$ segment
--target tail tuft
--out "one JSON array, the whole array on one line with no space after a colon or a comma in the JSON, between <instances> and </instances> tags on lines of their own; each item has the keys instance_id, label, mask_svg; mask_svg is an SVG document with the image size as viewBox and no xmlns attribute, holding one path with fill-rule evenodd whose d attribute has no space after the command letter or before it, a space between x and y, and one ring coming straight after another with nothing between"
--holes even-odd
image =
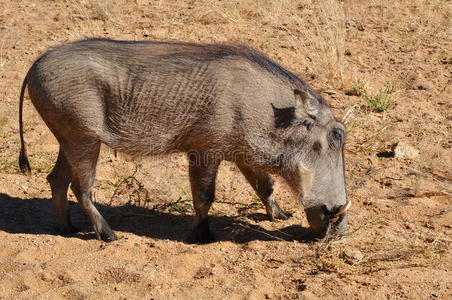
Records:
<instances>
[{"instance_id":1,"label":"tail tuft","mask_svg":"<svg viewBox=\"0 0 452 300\"><path fill-rule=\"evenodd\" d=\"M19 159L19 166L22 173L26 175L31 175L31 168L27 156L25 148L22 148L20 152Z\"/></svg>"}]
</instances>

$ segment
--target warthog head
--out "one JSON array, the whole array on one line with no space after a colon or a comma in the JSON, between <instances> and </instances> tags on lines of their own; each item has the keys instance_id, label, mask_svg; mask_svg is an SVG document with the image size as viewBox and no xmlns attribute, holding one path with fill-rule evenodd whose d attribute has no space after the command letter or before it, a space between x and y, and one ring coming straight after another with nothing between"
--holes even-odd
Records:
<instances>
[{"instance_id":1,"label":"warthog head","mask_svg":"<svg viewBox=\"0 0 452 300\"><path fill-rule=\"evenodd\" d=\"M282 174L304 206L310 226L316 233L325 235L330 223L333 229L330 233L340 235L347 235L347 211L350 206L347 198L344 175L344 159L343 150L345 138L345 128L340 122L336 121L329 107L319 95L311 91L294 90L295 106L288 108L273 108L275 115L275 126L284 142L285 147L283 156L281 160Z\"/></svg>"}]
</instances>

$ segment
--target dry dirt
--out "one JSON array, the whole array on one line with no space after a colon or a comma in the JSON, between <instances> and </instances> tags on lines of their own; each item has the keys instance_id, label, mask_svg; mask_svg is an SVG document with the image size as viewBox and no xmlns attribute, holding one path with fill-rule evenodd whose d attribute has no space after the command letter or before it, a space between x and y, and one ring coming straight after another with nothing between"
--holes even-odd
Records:
<instances>
[{"instance_id":1,"label":"dry dirt","mask_svg":"<svg viewBox=\"0 0 452 300\"><path fill-rule=\"evenodd\" d=\"M451 0L298 1L100 1L78 0L59 1L1 0L0 5L0 299L53 298L243 299L343 299L452 299L452 154L452 47ZM181 155L132 162L108 149L102 150L94 195L97 205L121 239L111 243L98 242L71 193L70 208L75 224L83 228L83 233L67 236L59 236L45 177L56 159L58 145L27 99L25 103L25 134L33 167L33 176L23 176L18 169L18 101L21 82L33 61L48 48L92 35L118 39L195 41L204 42L239 42L253 46L279 62L321 91L339 118L344 118L348 132L345 150L348 192L353 204L349 216L350 236L326 243L306 241L307 222L302 208L281 180L277 177L276 196L284 210L292 214L290 220L270 222L264 217L265 210L234 165L225 162L220 169L215 203L211 212L216 241L206 245L187 244L185 240L190 231L192 210L186 159ZM375 112L366 100L394 83L391 107L383 112ZM419 156L412 158L394 157L392 145L399 141L418 150Z\"/></svg>"}]
</instances>

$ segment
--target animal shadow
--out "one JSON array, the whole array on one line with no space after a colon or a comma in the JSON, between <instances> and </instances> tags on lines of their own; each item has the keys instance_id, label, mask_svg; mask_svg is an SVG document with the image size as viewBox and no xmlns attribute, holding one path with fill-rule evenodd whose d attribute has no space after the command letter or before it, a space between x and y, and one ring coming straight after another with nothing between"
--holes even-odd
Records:
<instances>
[{"instance_id":1,"label":"animal shadow","mask_svg":"<svg viewBox=\"0 0 452 300\"><path fill-rule=\"evenodd\" d=\"M187 242L191 232L193 217L189 215L169 213L142 207L128 205L118 206L110 206L96 203L96 206L109 223L114 231L126 232L158 239L164 239ZM24 199L10 196L4 193L0 193L0 230L14 234L39 234L60 235L51 199L45 198L34 198ZM216 241L233 241L237 243L246 243L254 240L271 241L276 240L309 242L315 239L306 228L299 226L289 226L279 230L267 230L258 225L247 222L245 218L229 216L218 216L212 215L210 219L211 230ZM69 208L73 224L82 229L80 233L68 235L69 236L87 240L95 239L90 223L76 202L69 201ZM250 214L250 219L258 222L266 219L264 214Z\"/></svg>"}]
</instances>

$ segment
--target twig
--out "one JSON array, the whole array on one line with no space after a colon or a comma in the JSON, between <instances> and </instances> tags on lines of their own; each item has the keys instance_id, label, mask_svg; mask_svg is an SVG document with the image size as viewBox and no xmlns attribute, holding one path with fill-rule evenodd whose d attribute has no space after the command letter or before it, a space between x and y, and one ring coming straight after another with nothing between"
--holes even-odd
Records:
<instances>
[{"instance_id":1,"label":"twig","mask_svg":"<svg viewBox=\"0 0 452 300\"><path fill-rule=\"evenodd\" d=\"M246 229L252 230L253 231L258 232L273 238L277 239L281 241L287 241L279 237L275 236L263 231L256 229L253 228L249 226L246 226L242 224L238 224L238 226L240 226Z\"/></svg>"}]
</instances>

